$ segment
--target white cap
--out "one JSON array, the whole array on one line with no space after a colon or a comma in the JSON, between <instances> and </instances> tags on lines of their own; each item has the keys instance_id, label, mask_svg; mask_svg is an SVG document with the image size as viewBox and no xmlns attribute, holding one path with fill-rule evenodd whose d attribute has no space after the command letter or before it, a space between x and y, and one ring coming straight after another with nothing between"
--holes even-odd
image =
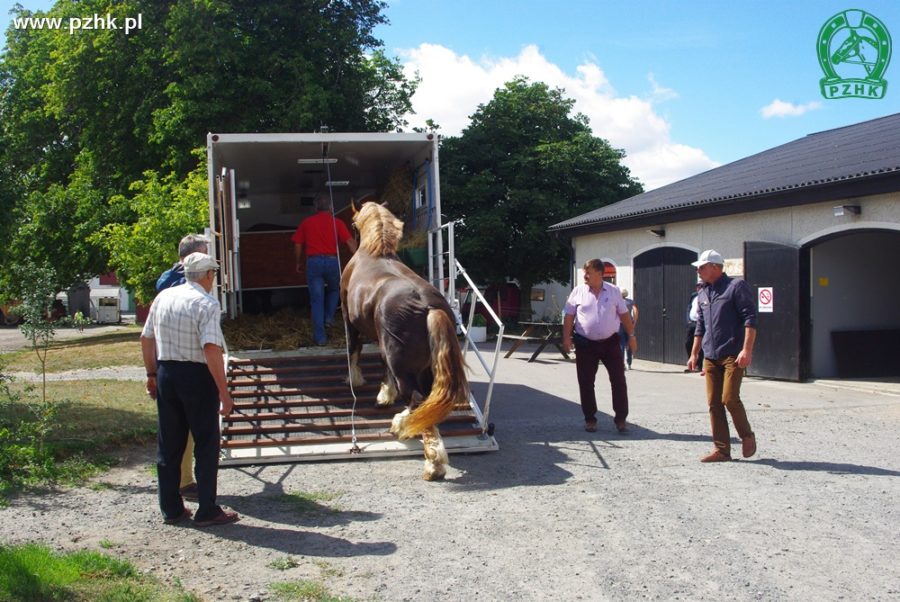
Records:
<instances>
[{"instance_id":1,"label":"white cap","mask_svg":"<svg viewBox=\"0 0 900 602\"><path fill-rule=\"evenodd\" d=\"M710 263L720 265L724 265L724 259L717 251L710 249L701 253L698 260L692 263L692 265L698 268Z\"/></svg>"},{"instance_id":2,"label":"white cap","mask_svg":"<svg viewBox=\"0 0 900 602\"><path fill-rule=\"evenodd\" d=\"M209 270L218 270L219 267L217 262L210 256L206 254L198 252L194 252L185 257L181 264L183 264L185 273L203 273Z\"/></svg>"}]
</instances>

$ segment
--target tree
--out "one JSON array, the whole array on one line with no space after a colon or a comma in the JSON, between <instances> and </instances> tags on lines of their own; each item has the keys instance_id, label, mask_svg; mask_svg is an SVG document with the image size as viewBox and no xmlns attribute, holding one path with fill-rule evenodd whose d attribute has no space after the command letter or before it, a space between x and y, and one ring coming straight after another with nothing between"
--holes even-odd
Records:
<instances>
[{"instance_id":1,"label":"tree","mask_svg":"<svg viewBox=\"0 0 900 602\"><path fill-rule=\"evenodd\" d=\"M116 270L121 283L134 292L138 303L150 304L156 293L155 284L161 272L178 259L178 243L185 234L201 232L208 221L206 169L205 164L180 181L173 172L163 178L153 171L146 172L143 180L132 183L133 196L118 195L110 203L115 207L128 207L136 213L134 222L109 224L90 238L109 252L110 266Z\"/></svg>"},{"instance_id":2,"label":"tree","mask_svg":"<svg viewBox=\"0 0 900 602\"><path fill-rule=\"evenodd\" d=\"M382 131L401 127L417 82L404 77L398 61L385 57L372 31L385 21L381 0L58 0L45 16L62 18L64 25L72 15L108 15L119 20L120 28L70 32L66 29L8 29L0 64L0 232L24 245L21 250L0 247L0 288L10 295L9 268L28 251L55 266L63 289L73 283L64 279L88 277L106 271L112 248L86 236L114 222L127 229L139 215L125 203L111 201L130 194L132 183L140 181L173 192L203 160L191 154L209 131L232 132L310 131L325 123L336 131ZM125 34L121 27L126 17L142 16L142 29ZM170 202L189 212L176 218L177 223L192 223L194 211L170 197ZM31 16L32 12L16 7L15 17ZM155 183L144 179L148 170L158 175ZM53 236L50 225L68 228ZM63 257L70 248L78 252ZM74 219L85 219L83 228Z\"/></svg>"},{"instance_id":3,"label":"tree","mask_svg":"<svg viewBox=\"0 0 900 602\"><path fill-rule=\"evenodd\" d=\"M551 225L582 213L640 193L643 189L621 162L625 155L591 132L587 118L580 114L570 115L575 101L563 97L563 91L519 76L496 91L491 101L478 107L461 136L444 139L441 150L442 174L442 210L452 219L463 220L457 231L456 249L461 261L475 278L495 285L511 279L519 280L523 308L530 308L530 290L533 284L551 280L563 282L568 278L569 248L566 242L549 236L545 230Z\"/></svg>"}]
</instances>

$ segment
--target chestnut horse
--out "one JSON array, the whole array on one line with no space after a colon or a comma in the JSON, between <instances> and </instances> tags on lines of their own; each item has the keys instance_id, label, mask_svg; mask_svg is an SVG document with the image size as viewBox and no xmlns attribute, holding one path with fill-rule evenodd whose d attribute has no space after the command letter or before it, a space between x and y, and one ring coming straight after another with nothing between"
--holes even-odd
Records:
<instances>
[{"instance_id":1,"label":"chestnut horse","mask_svg":"<svg viewBox=\"0 0 900 602\"><path fill-rule=\"evenodd\" d=\"M469 391L464 362L455 332L455 319L448 303L436 288L424 280L399 260L396 254L397 246L402 236L403 224L387 208L369 201L354 215L353 222L360 234L360 247L344 269L341 280L341 302L348 329L348 343L350 354L349 382L355 387L364 383L358 362L362 346L361 334L377 342L386 367L386 373L376 403L383 406L390 405L398 399L408 405L404 411L395 415L390 430L402 440L421 435L425 451L424 480L437 480L445 476L448 457L436 425L449 415L456 404L468 403Z\"/></svg>"}]
</instances>

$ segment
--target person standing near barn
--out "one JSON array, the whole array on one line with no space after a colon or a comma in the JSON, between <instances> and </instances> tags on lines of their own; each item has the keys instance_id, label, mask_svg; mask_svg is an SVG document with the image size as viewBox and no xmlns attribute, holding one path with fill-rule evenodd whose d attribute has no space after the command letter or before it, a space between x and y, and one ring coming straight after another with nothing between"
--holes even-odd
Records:
<instances>
[{"instance_id":1,"label":"person standing near barn","mask_svg":"<svg viewBox=\"0 0 900 602\"><path fill-rule=\"evenodd\" d=\"M600 363L604 364L609 376L616 429L621 434L627 434L628 399L623 356L619 341L619 330L622 325L628 340L628 345L633 353L638 349L634 331L634 324L620 290L613 285L603 280L603 263L598 259L591 259L584 263L584 285L576 286L565 303L562 344L566 353L570 352L574 341L576 356L576 370L586 431L593 432L597 431L595 379Z\"/></svg>"},{"instance_id":2,"label":"person standing near barn","mask_svg":"<svg viewBox=\"0 0 900 602\"><path fill-rule=\"evenodd\" d=\"M694 341L687 367L691 371L696 369L701 348L704 355L703 361L712 434L715 448L711 453L702 458L701 463L731 461L729 428L726 413L727 408L742 443L742 456L747 458L756 454L756 439L748 420L740 395L741 382L746 368L751 364L756 334L757 317L754 293L745 281L731 278L724 271L724 258L714 250L706 250L700 256L699 261L693 262L704 285L698 295L699 312L697 318Z\"/></svg>"},{"instance_id":3,"label":"person standing near barn","mask_svg":"<svg viewBox=\"0 0 900 602\"><path fill-rule=\"evenodd\" d=\"M224 339L220 325L221 311L218 301L210 295L218 266L214 258L202 253L191 253L183 261L186 284L162 290L152 304L141 335L142 356L147 375L146 390L158 403L158 443L157 462L159 503L166 524L175 524L191 516L179 491L181 463L188 431L194 437L199 508L194 518L195 526L202 527L231 523L239 519L237 513L224 511L216 502L217 476L220 445L219 414L228 415L234 406L227 383L223 358Z\"/></svg>"},{"instance_id":4,"label":"person standing near barn","mask_svg":"<svg viewBox=\"0 0 900 602\"><path fill-rule=\"evenodd\" d=\"M208 240L205 236L197 234L188 234L182 238L178 246L179 260L172 267L161 274L156 283L157 292L185 283L183 260L192 253L197 252L208 254ZM193 474L193 460L194 442L190 432L188 432L186 445L181 464L181 473L180 492L183 497L191 501L197 501L197 486Z\"/></svg>"},{"instance_id":5,"label":"person standing near barn","mask_svg":"<svg viewBox=\"0 0 900 602\"><path fill-rule=\"evenodd\" d=\"M297 228L292 238L297 272L302 274L304 265L302 257L306 257L305 268L311 311L314 344L321 346L327 344L326 329L332 322L338 304L340 292L340 264L338 254L338 240L349 248L351 254L357 250L357 244L343 221L335 219L332 213L330 199L327 194L319 194L315 200L315 214L303 220Z\"/></svg>"},{"instance_id":6,"label":"person standing near barn","mask_svg":"<svg viewBox=\"0 0 900 602\"><path fill-rule=\"evenodd\" d=\"M699 312L699 293L704 284L702 280L698 280L695 286L695 292L691 295L686 312L686 334L685 345L686 353L689 359L693 347L694 339ZM702 368L704 355L703 357L702 346L699 351L698 362ZM683 372L691 372L691 370L686 368ZM701 368L701 376L705 375Z\"/></svg>"},{"instance_id":7,"label":"person standing near barn","mask_svg":"<svg viewBox=\"0 0 900 602\"><path fill-rule=\"evenodd\" d=\"M619 333L620 341L620 347L625 358L625 363L628 370L632 368L633 354L629 346L630 337L627 336L624 325L620 325ZM629 291L622 287L621 294L626 305L634 326L633 331L636 326L639 315L639 310L633 299L629 298Z\"/></svg>"}]
</instances>

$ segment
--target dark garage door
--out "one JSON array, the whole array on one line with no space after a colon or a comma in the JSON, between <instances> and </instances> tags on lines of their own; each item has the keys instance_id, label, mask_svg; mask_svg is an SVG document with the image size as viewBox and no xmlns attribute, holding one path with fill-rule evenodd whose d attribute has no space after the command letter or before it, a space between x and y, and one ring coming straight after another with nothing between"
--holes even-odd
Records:
<instances>
[{"instance_id":1,"label":"dark garage door","mask_svg":"<svg viewBox=\"0 0 900 602\"><path fill-rule=\"evenodd\" d=\"M696 280L696 269L690 264L698 258L696 253L685 249L673 247L661 247L638 255L634 260L634 297L639 311L638 338L639 345L637 357L651 361L678 364L684 364L687 360L685 348L686 325L685 321L687 308Z\"/></svg>"}]
</instances>

